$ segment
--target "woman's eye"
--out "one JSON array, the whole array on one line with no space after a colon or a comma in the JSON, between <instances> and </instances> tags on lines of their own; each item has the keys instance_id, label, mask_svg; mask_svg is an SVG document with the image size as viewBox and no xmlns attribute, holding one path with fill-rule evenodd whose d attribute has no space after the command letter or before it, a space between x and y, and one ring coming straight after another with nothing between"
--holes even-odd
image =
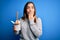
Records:
<instances>
[{"instance_id":1,"label":"woman's eye","mask_svg":"<svg viewBox=\"0 0 60 40\"><path fill-rule=\"evenodd\" d=\"M27 7L28 10L30 7Z\"/></svg>"},{"instance_id":2,"label":"woman's eye","mask_svg":"<svg viewBox=\"0 0 60 40\"><path fill-rule=\"evenodd\" d=\"M32 9L34 8L33 6Z\"/></svg>"}]
</instances>

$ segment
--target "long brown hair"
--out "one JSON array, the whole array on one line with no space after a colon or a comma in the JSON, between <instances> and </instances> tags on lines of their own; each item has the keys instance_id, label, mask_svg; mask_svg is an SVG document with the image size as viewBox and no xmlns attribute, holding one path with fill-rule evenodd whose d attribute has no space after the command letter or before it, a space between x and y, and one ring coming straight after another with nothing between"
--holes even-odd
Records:
<instances>
[{"instance_id":1,"label":"long brown hair","mask_svg":"<svg viewBox=\"0 0 60 40\"><path fill-rule=\"evenodd\" d=\"M33 4L34 8L34 13L33 18L34 16L34 21L36 24L36 10L35 6L33 2L27 2L25 6L24 5L24 9L23 13L24 13L22 18L24 21L26 17L28 20L27 9L27 5L31 3Z\"/></svg>"}]
</instances>

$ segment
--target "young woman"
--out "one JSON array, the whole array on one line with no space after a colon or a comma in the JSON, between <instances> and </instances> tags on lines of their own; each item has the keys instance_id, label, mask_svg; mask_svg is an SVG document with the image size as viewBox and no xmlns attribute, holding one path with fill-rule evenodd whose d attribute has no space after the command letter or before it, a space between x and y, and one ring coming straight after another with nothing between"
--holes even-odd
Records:
<instances>
[{"instance_id":1,"label":"young woman","mask_svg":"<svg viewBox=\"0 0 60 40\"><path fill-rule=\"evenodd\" d=\"M39 38L42 34L42 24L41 19L36 17L36 11L35 6L33 2L27 2L24 8L24 13L23 17L19 20L16 20L14 27L14 29L15 33L20 35L20 40L39 40Z\"/></svg>"}]
</instances>

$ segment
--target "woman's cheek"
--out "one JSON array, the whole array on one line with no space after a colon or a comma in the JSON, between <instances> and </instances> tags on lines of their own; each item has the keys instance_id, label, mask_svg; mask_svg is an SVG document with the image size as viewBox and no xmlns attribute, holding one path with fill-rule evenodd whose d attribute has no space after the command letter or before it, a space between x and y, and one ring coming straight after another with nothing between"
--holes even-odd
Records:
<instances>
[{"instance_id":1,"label":"woman's cheek","mask_svg":"<svg viewBox=\"0 0 60 40\"><path fill-rule=\"evenodd\" d=\"M27 9L27 12L29 12L29 9Z\"/></svg>"}]
</instances>

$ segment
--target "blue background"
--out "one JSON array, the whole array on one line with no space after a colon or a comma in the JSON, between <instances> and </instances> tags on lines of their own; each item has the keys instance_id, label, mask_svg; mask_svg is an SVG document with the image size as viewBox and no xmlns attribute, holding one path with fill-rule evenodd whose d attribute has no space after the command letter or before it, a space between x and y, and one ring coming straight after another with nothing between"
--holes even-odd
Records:
<instances>
[{"instance_id":1,"label":"blue background","mask_svg":"<svg viewBox=\"0 0 60 40\"><path fill-rule=\"evenodd\" d=\"M58 0L30 0L31 1L34 2L36 8L36 12L37 14L36 15L42 19L42 27L43 33L41 37L38 39L43 40L60 40L60 1ZM13 31L13 24L9 21L13 20L14 22L16 19L16 11L20 12L19 13L19 18L21 18L23 14L23 10L24 6L26 3L26 2L30 1L29 0L4 0L0 0L0 40L18 40L19 38L19 36L16 36Z\"/></svg>"}]
</instances>

